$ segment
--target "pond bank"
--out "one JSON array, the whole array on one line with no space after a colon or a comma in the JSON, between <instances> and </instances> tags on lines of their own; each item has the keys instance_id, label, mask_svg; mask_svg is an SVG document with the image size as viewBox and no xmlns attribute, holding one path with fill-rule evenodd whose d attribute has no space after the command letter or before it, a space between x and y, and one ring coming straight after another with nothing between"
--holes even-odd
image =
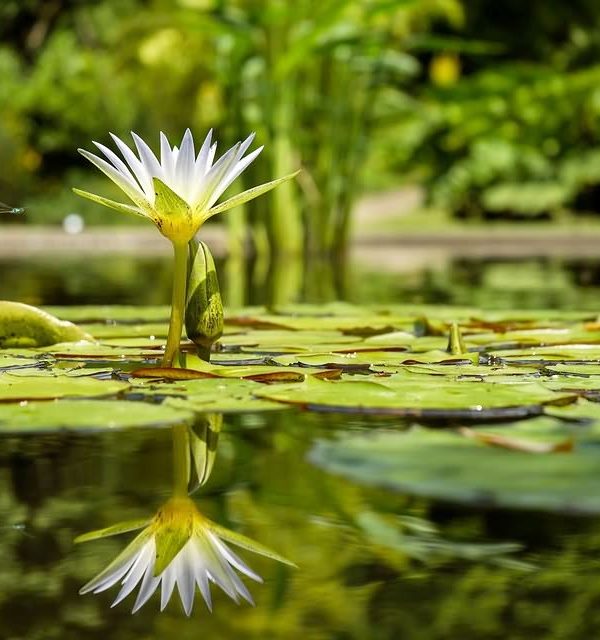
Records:
<instances>
[{"instance_id":1,"label":"pond bank","mask_svg":"<svg viewBox=\"0 0 600 640\"><path fill-rule=\"evenodd\" d=\"M409 231L401 233L363 233L352 242L351 258L392 270L400 270L406 265L443 262L456 257L516 258L533 256L540 257L568 257L589 258L598 256L600 241L600 230L585 229L568 231L561 229L520 230L503 228L486 230L467 228L463 230L433 231ZM44 255L78 255L127 254L141 256L171 255L170 243L152 228L92 227L77 235L66 234L60 227L3 226L0 235L0 255L4 258L25 258ZM210 225L201 230L203 239L211 245L214 254L221 257L227 254L227 240L226 229L219 225Z\"/></svg>"}]
</instances>

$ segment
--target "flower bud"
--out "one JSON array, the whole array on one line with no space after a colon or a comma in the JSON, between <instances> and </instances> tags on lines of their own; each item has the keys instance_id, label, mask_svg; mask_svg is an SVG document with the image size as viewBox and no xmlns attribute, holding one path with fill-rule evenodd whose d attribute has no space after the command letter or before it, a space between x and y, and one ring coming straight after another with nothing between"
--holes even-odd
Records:
<instances>
[{"instance_id":1,"label":"flower bud","mask_svg":"<svg viewBox=\"0 0 600 640\"><path fill-rule=\"evenodd\" d=\"M185 318L185 325L188 338L197 345L199 357L209 362L211 347L222 334L224 322L223 307L217 275L213 258L206 244L193 239L188 244L189 255Z\"/></svg>"}]
</instances>

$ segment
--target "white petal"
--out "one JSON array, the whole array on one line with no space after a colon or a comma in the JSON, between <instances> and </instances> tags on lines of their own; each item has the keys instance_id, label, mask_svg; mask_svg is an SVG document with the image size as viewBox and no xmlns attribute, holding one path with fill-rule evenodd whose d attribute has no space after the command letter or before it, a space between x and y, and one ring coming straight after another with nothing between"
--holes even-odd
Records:
<instances>
[{"instance_id":1,"label":"white petal","mask_svg":"<svg viewBox=\"0 0 600 640\"><path fill-rule=\"evenodd\" d=\"M213 206L219 198L231 184L253 161L261 152L265 148L261 146L256 150L240 161L237 162L235 166L231 168L227 175L223 177L218 186L213 191L208 201L207 206L209 208Z\"/></svg>"},{"instance_id":2,"label":"white petal","mask_svg":"<svg viewBox=\"0 0 600 640\"><path fill-rule=\"evenodd\" d=\"M160 132L161 163L166 184L172 188L173 190L177 192L177 186L174 181L175 164L173 156L174 155L167 138L163 132Z\"/></svg>"},{"instance_id":3,"label":"white petal","mask_svg":"<svg viewBox=\"0 0 600 640\"><path fill-rule=\"evenodd\" d=\"M222 565L223 569L229 578L237 593L239 594L252 605L254 605L253 599L250 593L245 585L239 577L227 562L223 562ZM237 597L234 601L238 602Z\"/></svg>"},{"instance_id":4,"label":"white petal","mask_svg":"<svg viewBox=\"0 0 600 640\"><path fill-rule=\"evenodd\" d=\"M188 543L187 547L189 554L189 560L192 570L193 578L198 586L202 596L209 610L212 611L212 600L207 572L207 559L203 551L203 542L201 539L192 537Z\"/></svg>"},{"instance_id":5,"label":"white petal","mask_svg":"<svg viewBox=\"0 0 600 640\"><path fill-rule=\"evenodd\" d=\"M212 532L208 532L207 535L209 535L213 543L218 549L222 556L235 568L250 578L258 582L263 582L262 577L251 569L246 563Z\"/></svg>"},{"instance_id":6,"label":"white petal","mask_svg":"<svg viewBox=\"0 0 600 640\"><path fill-rule=\"evenodd\" d=\"M149 147L135 132L131 132L131 134L139 154L141 160L147 172L150 177L158 177L162 179L164 178L164 173L158 159Z\"/></svg>"},{"instance_id":7,"label":"white petal","mask_svg":"<svg viewBox=\"0 0 600 640\"><path fill-rule=\"evenodd\" d=\"M160 577L153 577L153 571L154 561L147 568L135 602L132 610L132 614L136 613L150 598L156 590L160 582Z\"/></svg>"},{"instance_id":8,"label":"white petal","mask_svg":"<svg viewBox=\"0 0 600 640\"><path fill-rule=\"evenodd\" d=\"M176 573L170 564L164 571L161 575L162 584L161 589L161 601L160 610L163 611L171 597L175 585L176 579Z\"/></svg>"},{"instance_id":9,"label":"white petal","mask_svg":"<svg viewBox=\"0 0 600 640\"><path fill-rule=\"evenodd\" d=\"M190 616L193 606L195 587L194 562L194 556L190 549L190 542L188 542L180 552L179 562L177 568L177 585L184 610L187 616Z\"/></svg>"},{"instance_id":10,"label":"white petal","mask_svg":"<svg viewBox=\"0 0 600 640\"><path fill-rule=\"evenodd\" d=\"M236 585L232 580L230 575L225 568L230 566L223 560L216 548L212 546L211 541L207 538L198 541L201 546L199 550L205 559L206 567L206 573L210 580L216 584L231 598L238 603L239 601Z\"/></svg>"},{"instance_id":11,"label":"white petal","mask_svg":"<svg viewBox=\"0 0 600 640\"><path fill-rule=\"evenodd\" d=\"M250 605L255 606L255 603L252 596L250 592L246 586L240 578L231 570L232 572L235 585L238 592Z\"/></svg>"},{"instance_id":12,"label":"white petal","mask_svg":"<svg viewBox=\"0 0 600 640\"><path fill-rule=\"evenodd\" d=\"M211 147L212 136L213 130L211 129L208 133L202 145L195 162L194 181L201 179L206 173L210 167L212 161L211 157L211 150L214 148L212 155L214 159L214 153L216 150L216 145Z\"/></svg>"},{"instance_id":13,"label":"white petal","mask_svg":"<svg viewBox=\"0 0 600 640\"><path fill-rule=\"evenodd\" d=\"M111 133L113 140L118 147L141 186L147 197L152 203L154 200L154 191L152 181L152 176L144 164L122 140L115 135Z\"/></svg>"},{"instance_id":14,"label":"white petal","mask_svg":"<svg viewBox=\"0 0 600 640\"><path fill-rule=\"evenodd\" d=\"M203 598L206 604L208 609L212 612L212 598L208 579L205 568L202 566L197 566L195 579L200 591Z\"/></svg>"},{"instance_id":15,"label":"white petal","mask_svg":"<svg viewBox=\"0 0 600 640\"><path fill-rule=\"evenodd\" d=\"M113 151L104 145L93 140L93 144L104 153L104 154L117 170L134 183L136 183L136 180L129 168Z\"/></svg>"},{"instance_id":16,"label":"white petal","mask_svg":"<svg viewBox=\"0 0 600 640\"><path fill-rule=\"evenodd\" d=\"M194 208L203 209L207 208L206 204L210 198L213 190L216 188L223 177L235 163L240 144L238 143L225 153L212 167L201 184L197 186L195 191L192 195L190 203Z\"/></svg>"},{"instance_id":17,"label":"white petal","mask_svg":"<svg viewBox=\"0 0 600 640\"><path fill-rule=\"evenodd\" d=\"M84 594L91 591L98 593L109 588L118 582L129 570L139 555L132 549L129 554L124 553L120 556L103 571L80 589L79 593ZM126 548L125 552L129 551Z\"/></svg>"},{"instance_id":18,"label":"white petal","mask_svg":"<svg viewBox=\"0 0 600 640\"><path fill-rule=\"evenodd\" d=\"M107 162L95 155L83 149L77 149L82 155L96 166L116 184L137 204L138 204L142 198L145 202L145 196L140 187L134 182L120 172Z\"/></svg>"},{"instance_id":19,"label":"white petal","mask_svg":"<svg viewBox=\"0 0 600 640\"><path fill-rule=\"evenodd\" d=\"M180 150L177 159L175 170L177 181L181 190L180 194L187 200L193 187L192 182L194 177L195 165L195 154L193 138L189 127L183 137Z\"/></svg>"},{"instance_id":20,"label":"white petal","mask_svg":"<svg viewBox=\"0 0 600 640\"><path fill-rule=\"evenodd\" d=\"M205 173L209 173L208 172L213 165L214 160L216 153L217 147L217 143L214 143L211 147L209 151L209 155L207 160L207 164Z\"/></svg>"},{"instance_id":21,"label":"white petal","mask_svg":"<svg viewBox=\"0 0 600 640\"><path fill-rule=\"evenodd\" d=\"M126 597L131 593L142 577L149 569L151 572L154 564L155 550L154 540L150 540L140 552L136 561L123 581L123 585L118 595L111 605L113 607L120 603Z\"/></svg>"}]
</instances>

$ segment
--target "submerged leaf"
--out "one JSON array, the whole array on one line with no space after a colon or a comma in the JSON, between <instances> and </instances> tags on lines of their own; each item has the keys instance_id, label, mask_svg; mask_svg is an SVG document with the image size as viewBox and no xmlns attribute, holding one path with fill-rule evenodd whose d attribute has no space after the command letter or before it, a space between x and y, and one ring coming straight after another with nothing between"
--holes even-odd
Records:
<instances>
[{"instance_id":1,"label":"submerged leaf","mask_svg":"<svg viewBox=\"0 0 600 640\"><path fill-rule=\"evenodd\" d=\"M319 441L310 454L310 460L327 471L341 475L358 483L379 486L405 493L488 507L507 507L587 514L600 514L600 457L597 453L597 438L588 443L584 437L569 455L532 455L518 451L509 452L498 447L483 447L477 442L452 432L420 428L404 433L387 432L369 436L348 435L332 442ZM542 418L540 423L527 421L515 431L520 438L564 441L567 433L560 422Z\"/></svg>"},{"instance_id":2,"label":"submerged leaf","mask_svg":"<svg viewBox=\"0 0 600 640\"><path fill-rule=\"evenodd\" d=\"M574 442L571 437L560 442L553 443L547 442L537 442L495 433L488 433L472 429L465 427L459 428L459 433L464 436L488 445L499 447L505 449L536 454L557 453L572 452L574 447Z\"/></svg>"}]
</instances>

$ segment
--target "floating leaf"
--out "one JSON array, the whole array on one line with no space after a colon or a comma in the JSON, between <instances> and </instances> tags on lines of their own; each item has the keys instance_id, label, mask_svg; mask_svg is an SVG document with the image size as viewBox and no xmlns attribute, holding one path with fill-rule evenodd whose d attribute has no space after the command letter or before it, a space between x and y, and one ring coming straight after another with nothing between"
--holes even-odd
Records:
<instances>
[{"instance_id":1,"label":"floating leaf","mask_svg":"<svg viewBox=\"0 0 600 640\"><path fill-rule=\"evenodd\" d=\"M70 400L65 399L52 402L33 401L19 404L0 404L0 433L24 433L62 430L97 431L147 427L163 427L181 423L192 424L194 419L194 414L184 408L177 408L154 404L121 400Z\"/></svg>"},{"instance_id":2,"label":"floating leaf","mask_svg":"<svg viewBox=\"0 0 600 640\"><path fill-rule=\"evenodd\" d=\"M87 397L110 396L130 388L128 383L116 380L99 380L94 378L61 376L23 377L8 373L0 374L0 402L17 402L29 400L53 399L67 397Z\"/></svg>"},{"instance_id":3,"label":"floating leaf","mask_svg":"<svg viewBox=\"0 0 600 640\"><path fill-rule=\"evenodd\" d=\"M293 385L279 385L256 392L260 397L313 410L377 414L388 414L429 418L442 418L482 420L490 417L501 418L521 417L540 414L544 404L567 402L576 399L571 395L554 393L537 383L509 384L458 381L441 383L434 378L400 376L396 378L391 376L383 382L365 381L321 381L317 379L307 379L304 383Z\"/></svg>"}]
</instances>

